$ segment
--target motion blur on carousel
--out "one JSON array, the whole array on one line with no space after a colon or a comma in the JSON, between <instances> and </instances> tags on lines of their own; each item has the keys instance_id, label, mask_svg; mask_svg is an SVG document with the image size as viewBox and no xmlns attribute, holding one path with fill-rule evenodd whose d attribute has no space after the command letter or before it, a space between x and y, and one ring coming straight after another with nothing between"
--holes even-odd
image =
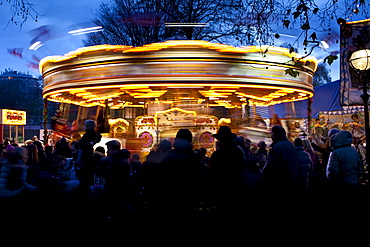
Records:
<instances>
[{"instance_id":1,"label":"motion blur on carousel","mask_svg":"<svg viewBox=\"0 0 370 247\"><path fill-rule=\"evenodd\" d=\"M200 107L192 110L187 110L177 107L166 109L158 103L148 108L146 115L142 108L133 108L137 112L97 107L85 107L68 104L60 104L58 109L49 117L50 121L50 127L47 137L47 145L54 146L63 138L70 142L75 141L80 139L84 133L84 122L87 120L93 120L97 123L96 129L102 136L101 141L95 144L94 148L101 146L106 148L106 143L111 140L119 140L122 144L122 148L129 150L131 154L139 154L142 159L160 144L161 140L168 140L173 144L177 131L184 128L189 129L193 135L193 141L194 149L205 148L209 156L217 147L216 143L217 141L213 136L217 131L219 126L226 125L230 127L234 133L251 141L251 151L257 151L259 142L263 141L267 147L271 144L270 130L273 125L281 125L287 130L288 138L292 141L299 136L305 139L309 138L306 126L303 119L280 119L276 113L272 118L263 118L254 110L247 107L238 109L226 110L209 109ZM191 104L186 107L191 109ZM216 117L221 115L227 117Z\"/></svg>"},{"instance_id":2,"label":"motion blur on carousel","mask_svg":"<svg viewBox=\"0 0 370 247\"><path fill-rule=\"evenodd\" d=\"M88 119L95 120L97 124L97 131L102 134L102 142L95 145L102 146L111 139L121 140L122 147L134 153L143 153L142 157L164 138L172 142L178 130L185 128L192 132L194 148L206 148L208 153L215 151L215 141L213 136L220 126L227 125L235 133L251 140L256 147L259 141L271 142L269 128L275 120L268 115L263 116L256 108L263 107L266 112L267 107L286 102L302 101L313 97L312 79L318 64L317 59L310 56L302 56L280 47L236 47L199 40L168 40L168 41L135 47L105 45L84 47L61 56L51 56L40 60L40 71L43 77L43 97L46 102L59 103L59 112L47 112L51 117L53 129L48 141L52 145L62 136L71 140L78 140L83 131L83 122ZM296 77L287 74L286 70L293 68L300 72ZM284 126L295 126L299 128L304 125L281 121ZM304 66L295 66L294 59L299 60ZM299 134L301 130L293 130L294 134Z\"/></svg>"}]
</instances>

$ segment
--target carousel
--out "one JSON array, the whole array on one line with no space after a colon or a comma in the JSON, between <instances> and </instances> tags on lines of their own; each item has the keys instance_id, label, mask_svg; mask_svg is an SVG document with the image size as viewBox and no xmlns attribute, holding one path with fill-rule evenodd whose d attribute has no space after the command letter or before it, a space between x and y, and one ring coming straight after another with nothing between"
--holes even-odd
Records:
<instances>
[{"instance_id":1,"label":"carousel","mask_svg":"<svg viewBox=\"0 0 370 247\"><path fill-rule=\"evenodd\" d=\"M264 46L232 47L228 45L192 40L171 40L159 43L154 43L138 47L111 45L101 45L81 48L61 56L49 56L41 60L40 67L44 82L43 97L46 102L57 102L63 105L66 129L82 125L83 119L94 118L105 127L100 129L106 138L121 139L124 145L134 144L134 148L147 152L162 139L172 139L179 128L189 128L194 136L195 147L205 147L211 150L214 146L213 135L220 125L228 125L237 133L267 133L267 127L256 123L252 108L258 106L267 106L311 98L314 94L312 83L314 73L317 67L317 60L310 56L303 56L280 47ZM72 118L66 114L77 107ZM295 77L286 71L296 71ZM61 134L68 137L72 134L66 132Z\"/></svg>"}]
</instances>

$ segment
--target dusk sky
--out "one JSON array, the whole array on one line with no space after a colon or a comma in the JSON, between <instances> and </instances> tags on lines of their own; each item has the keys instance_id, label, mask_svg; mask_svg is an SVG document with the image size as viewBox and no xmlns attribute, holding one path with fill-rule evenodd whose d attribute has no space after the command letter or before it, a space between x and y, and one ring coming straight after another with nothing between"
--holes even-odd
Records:
<instances>
[{"instance_id":1,"label":"dusk sky","mask_svg":"<svg viewBox=\"0 0 370 247\"><path fill-rule=\"evenodd\" d=\"M20 30L18 25L11 24L7 26L8 21L11 17L10 5L4 1L0 8L0 70L1 72L9 68L21 72L29 72L32 76L37 76L41 75L38 69L29 67L29 62L34 63L36 57L40 59L46 56L53 55L63 55L69 52L77 49L83 46L82 41L85 35L74 36L68 33L72 25L88 22L93 18L95 10L100 6L101 0L58 0L54 1L46 0L29 0L35 4L34 8L39 14L38 22L34 22L30 17ZM31 40L36 36L30 31L48 24L52 31L53 39L46 41L44 45L36 50L28 50ZM22 58L8 54L8 49L14 49L19 48L23 49Z\"/></svg>"},{"instance_id":2,"label":"dusk sky","mask_svg":"<svg viewBox=\"0 0 370 247\"><path fill-rule=\"evenodd\" d=\"M40 76L39 68L33 68L29 65L36 62L35 58L41 59L47 56L54 55L63 55L69 52L77 49L83 46L82 39L86 37L83 35L74 36L68 33L72 26L81 23L85 23L92 20L95 12L103 0L57 0L53 1L47 0L29 0L35 4L34 8L39 14L38 23L30 18L23 26L21 30L18 25L11 24L7 26L8 21L11 17L10 5L5 1L0 7L0 73L6 69L11 69L22 72L28 72L34 76ZM45 44L36 50L28 50L31 40L36 36L29 31L43 26L48 24L52 31L53 39L46 41ZM333 81L339 79L339 58L334 64L328 67L331 71L331 76ZM312 55L318 59L322 59L329 54L317 48ZM9 54L8 49L17 49L23 49L21 58ZM287 36L282 36L286 42L294 42L294 38ZM333 27L333 29L339 29L339 27ZM286 34L291 35L286 30Z\"/></svg>"}]
</instances>

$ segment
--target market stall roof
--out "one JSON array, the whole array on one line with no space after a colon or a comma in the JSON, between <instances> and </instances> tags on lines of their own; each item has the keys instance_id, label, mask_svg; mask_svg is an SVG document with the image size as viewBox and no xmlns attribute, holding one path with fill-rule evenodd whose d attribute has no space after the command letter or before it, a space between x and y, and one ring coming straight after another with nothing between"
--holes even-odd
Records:
<instances>
[{"instance_id":1,"label":"market stall roof","mask_svg":"<svg viewBox=\"0 0 370 247\"><path fill-rule=\"evenodd\" d=\"M344 110L340 103L341 90L340 85L340 80L336 80L336 81L319 86L314 89L315 94L312 105L312 114L313 118L318 117L319 112L326 111L340 111Z\"/></svg>"},{"instance_id":2,"label":"market stall roof","mask_svg":"<svg viewBox=\"0 0 370 247\"><path fill-rule=\"evenodd\" d=\"M43 97L51 101L70 103L85 106L104 106L108 105L112 108L132 107L137 106L141 108L146 101L160 101L173 102L179 100L192 100L197 103L207 102L207 106L223 106L229 108L240 107L245 103L267 106L287 102L307 99L313 96L312 78L317 66L317 60L309 56L302 56L296 53L291 53L288 49L279 47L263 46L236 47L203 41L191 40L171 40L159 43L154 43L138 47L103 45L80 48L63 56L53 56L42 59L40 63L40 68L44 81ZM300 72L296 77L286 74L287 68Z\"/></svg>"},{"instance_id":3,"label":"market stall roof","mask_svg":"<svg viewBox=\"0 0 370 247\"><path fill-rule=\"evenodd\" d=\"M327 114L331 115L336 114L342 114L346 113L352 109L358 110L358 107L349 107L341 106L340 99L341 94L340 87L340 79L332 82L318 86L314 88L314 96L312 100L312 107L311 116L316 119L320 114ZM279 117L284 118L307 118L308 114L308 100L294 102L294 107L289 103L284 103L268 107L270 112L276 113ZM265 118L269 118L271 114L269 114L264 116Z\"/></svg>"}]
</instances>

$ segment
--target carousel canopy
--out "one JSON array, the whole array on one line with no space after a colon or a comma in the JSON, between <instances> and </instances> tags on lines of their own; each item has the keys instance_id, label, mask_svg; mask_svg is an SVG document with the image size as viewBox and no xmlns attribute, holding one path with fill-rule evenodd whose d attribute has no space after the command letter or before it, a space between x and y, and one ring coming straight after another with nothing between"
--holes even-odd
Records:
<instances>
[{"instance_id":1,"label":"carousel canopy","mask_svg":"<svg viewBox=\"0 0 370 247\"><path fill-rule=\"evenodd\" d=\"M40 68L44 81L43 97L51 101L70 103L85 106L104 106L108 105L112 108L143 106L146 102L151 101L171 102L188 100L198 104L205 103L209 106L223 106L228 108L241 107L248 100L250 104L266 106L282 103L307 99L313 96L312 78L317 66L317 60L309 56L302 56L296 53L290 53L288 49L279 47L261 46L236 47L203 41L185 40L171 40L159 43L154 43L138 47L134 47L111 45L101 45L81 48L62 56L53 56L45 57L40 63ZM300 73L295 77L286 73L286 69L294 69Z\"/></svg>"}]
</instances>

